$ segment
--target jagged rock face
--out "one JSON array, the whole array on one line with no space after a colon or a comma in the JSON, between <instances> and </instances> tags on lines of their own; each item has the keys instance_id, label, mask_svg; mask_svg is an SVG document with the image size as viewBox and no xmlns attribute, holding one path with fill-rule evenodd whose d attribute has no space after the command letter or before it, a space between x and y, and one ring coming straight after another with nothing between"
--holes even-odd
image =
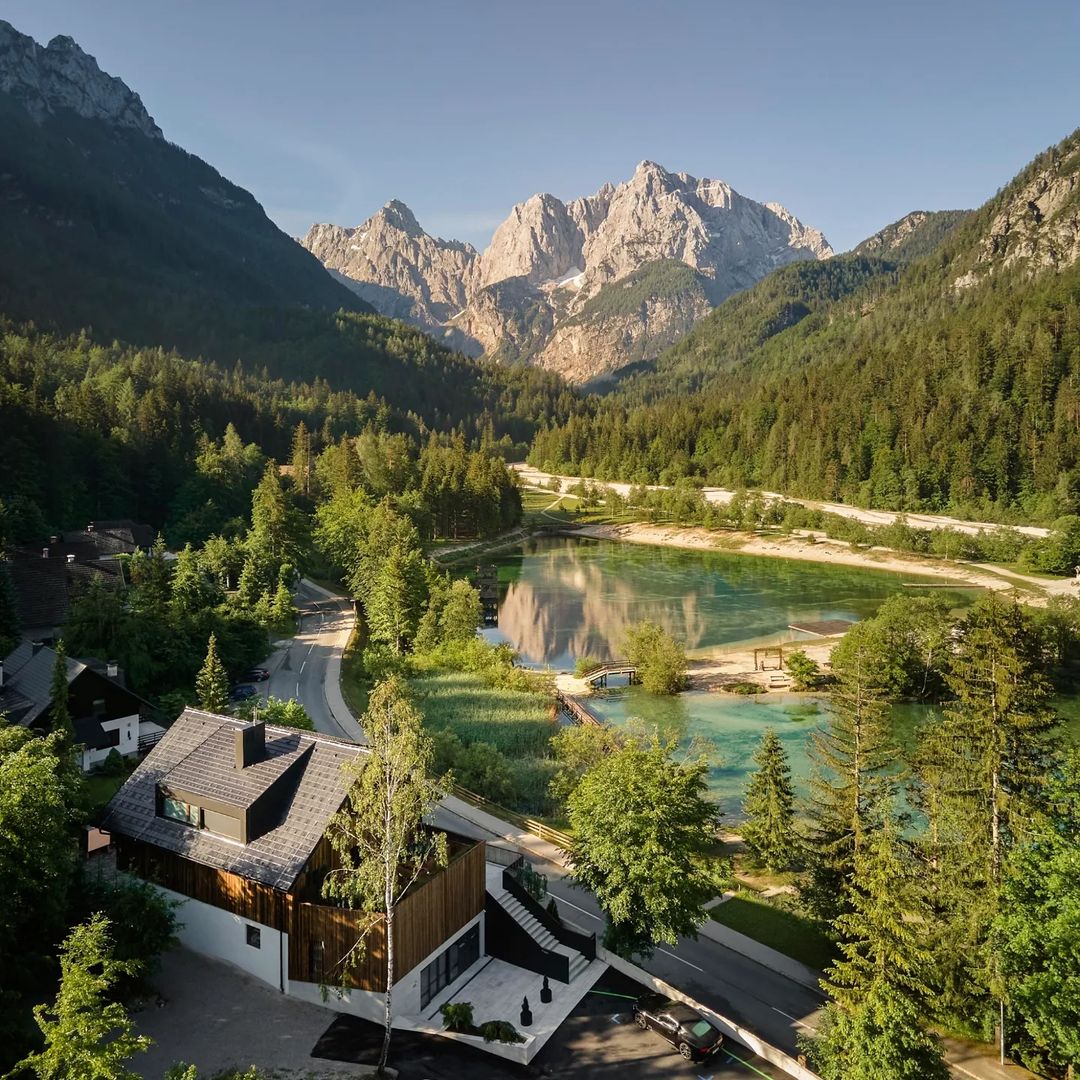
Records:
<instances>
[{"instance_id":1,"label":"jagged rock face","mask_svg":"<svg viewBox=\"0 0 1080 1080\"><path fill-rule=\"evenodd\" d=\"M1016 191L992 220L973 267L954 281L957 288L969 287L995 271L1002 271L1019 264L1033 274L1045 269L1065 269L1080 259L1080 181L1076 170L1080 150L1071 155L1054 160Z\"/></svg>"},{"instance_id":2,"label":"jagged rock face","mask_svg":"<svg viewBox=\"0 0 1080 1080\"><path fill-rule=\"evenodd\" d=\"M44 49L30 37L19 32L7 22L0 20L0 92L10 94L20 100L37 123L41 123L45 117L67 108L87 119L98 119L119 127L134 129L151 138L163 139L161 130L147 112L138 94L130 90L122 80L102 72L94 58L82 50L69 36L57 36Z\"/></svg>"},{"instance_id":3,"label":"jagged rock face","mask_svg":"<svg viewBox=\"0 0 1080 1080\"><path fill-rule=\"evenodd\" d=\"M571 319L556 327L544 347L535 357L535 364L559 373L576 383L600 380L630 363L654 358L677 341L713 307L702 293L684 292L667 297L649 297L632 313L601 314L594 317Z\"/></svg>"},{"instance_id":4,"label":"jagged rock face","mask_svg":"<svg viewBox=\"0 0 1080 1080\"><path fill-rule=\"evenodd\" d=\"M896 222L863 241L853 249L855 253L879 256L883 256L899 248L920 228L930 219L931 215L928 211L913 211Z\"/></svg>"},{"instance_id":5,"label":"jagged rock face","mask_svg":"<svg viewBox=\"0 0 1080 1080\"><path fill-rule=\"evenodd\" d=\"M475 350L503 360L525 360L561 371L572 381L587 381L665 349L712 306L793 260L828 258L833 252L819 231L805 226L779 204L761 204L744 197L725 183L667 171L648 161L641 163L630 180L567 203L549 194L536 195L514 207L483 252L427 236L402 204L392 204L356 230L317 224L301 242L331 269L353 280L358 293L385 313L404 317L427 328L447 327ZM638 295L634 310L590 310L590 301L604 289L650 265L679 263L696 271L684 296L670 287L654 295ZM395 227L382 219L394 208Z\"/></svg>"},{"instance_id":6,"label":"jagged rock face","mask_svg":"<svg viewBox=\"0 0 1080 1080\"><path fill-rule=\"evenodd\" d=\"M361 297L386 315L410 321L429 330L439 330L465 307L474 289L478 254L470 245L431 237L422 230L409 208L396 199L355 229L321 223L314 225L300 242Z\"/></svg>"}]
</instances>

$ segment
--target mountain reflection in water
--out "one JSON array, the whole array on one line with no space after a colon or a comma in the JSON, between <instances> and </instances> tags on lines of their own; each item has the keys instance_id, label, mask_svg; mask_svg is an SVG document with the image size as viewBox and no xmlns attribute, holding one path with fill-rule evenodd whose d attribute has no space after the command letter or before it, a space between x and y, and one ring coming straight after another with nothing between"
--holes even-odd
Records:
<instances>
[{"instance_id":1,"label":"mountain reflection in water","mask_svg":"<svg viewBox=\"0 0 1080 1080\"><path fill-rule=\"evenodd\" d=\"M803 620L858 619L872 615L884 599L900 590L904 581L926 580L891 572L739 554L680 549L562 537L540 538L494 558L500 577L499 627L484 631L489 640L510 642L527 664L570 668L578 656L588 655L603 659L621 656L627 628L645 618L660 624L694 655L737 644L766 643L795 639L787 625ZM947 590L946 597L951 604L966 604L972 594Z\"/></svg>"}]
</instances>

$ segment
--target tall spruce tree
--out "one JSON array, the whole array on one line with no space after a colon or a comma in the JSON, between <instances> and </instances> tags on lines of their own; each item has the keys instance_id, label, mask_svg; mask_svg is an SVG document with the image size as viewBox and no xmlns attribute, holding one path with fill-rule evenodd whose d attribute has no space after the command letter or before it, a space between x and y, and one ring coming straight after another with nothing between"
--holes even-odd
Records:
<instances>
[{"instance_id":1,"label":"tall spruce tree","mask_svg":"<svg viewBox=\"0 0 1080 1080\"><path fill-rule=\"evenodd\" d=\"M875 823L870 808L881 803L895 788L896 779L891 771L899 752L891 740L888 707L878 680L877 661L871 637L859 624L848 633L843 654L832 662L837 684L831 695L831 707L826 729L814 733L810 752L812 767L807 854L810 872L802 894L808 905L821 919L832 920L844 910L858 850Z\"/></svg>"},{"instance_id":2,"label":"tall spruce tree","mask_svg":"<svg viewBox=\"0 0 1080 1080\"><path fill-rule=\"evenodd\" d=\"M70 752L74 744L74 728L69 706L69 691L68 660L64 640L57 640L54 648L55 654L50 687L50 704L49 713L52 730L61 736L66 751Z\"/></svg>"},{"instance_id":3,"label":"tall spruce tree","mask_svg":"<svg viewBox=\"0 0 1080 1080\"><path fill-rule=\"evenodd\" d=\"M925 1028L926 1001L929 995L931 961L921 936L925 918L918 884L918 867L886 803L869 809L879 826L865 836L855 856L852 880L848 888L848 909L835 920L842 957L828 971L822 984L831 997L818 1033L805 1044L823 1080L944 1080L949 1075L940 1044Z\"/></svg>"},{"instance_id":4,"label":"tall spruce tree","mask_svg":"<svg viewBox=\"0 0 1080 1080\"><path fill-rule=\"evenodd\" d=\"M1045 806L1046 779L1051 774L1057 719L1050 708L1051 687L1041 673L1040 639L1030 618L1015 604L991 593L976 605L960 624L947 681L955 699L946 706L942 720L924 729L914 760L916 804L926 813L924 887L931 910L939 1013L946 1021L961 1018L988 1028L996 1021L1000 1002L1006 994L999 951L992 939L992 927L1001 910L1004 867L1010 851Z\"/></svg>"},{"instance_id":5,"label":"tall spruce tree","mask_svg":"<svg viewBox=\"0 0 1080 1080\"><path fill-rule=\"evenodd\" d=\"M224 666L218 654L216 634L210 633L206 655L203 665L196 678L196 690L200 707L209 712L223 712L229 704L229 680Z\"/></svg>"},{"instance_id":6,"label":"tall spruce tree","mask_svg":"<svg viewBox=\"0 0 1080 1080\"><path fill-rule=\"evenodd\" d=\"M797 857L799 845L794 823L794 794L787 754L776 732L769 728L763 735L753 758L758 768L750 778L743 801L743 809L746 821L742 829L742 838L759 863L772 871L783 871L791 868Z\"/></svg>"}]
</instances>

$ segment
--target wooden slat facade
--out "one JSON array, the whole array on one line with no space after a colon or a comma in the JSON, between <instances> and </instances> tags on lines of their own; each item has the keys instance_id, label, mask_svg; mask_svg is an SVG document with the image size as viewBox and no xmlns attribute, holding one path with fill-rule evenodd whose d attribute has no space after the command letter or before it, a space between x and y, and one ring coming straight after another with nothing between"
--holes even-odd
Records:
<instances>
[{"instance_id":1,"label":"wooden slat facade","mask_svg":"<svg viewBox=\"0 0 1080 1080\"><path fill-rule=\"evenodd\" d=\"M278 930L288 929L288 896L282 892L232 873L193 862L176 853L118 835L113 836L117 849L118 868L184 895Z\"/></svg>"},{"instance_id":2,"label":"wooden slat facade","mask_svg":"<svg viewBox=\"0 0 1080 1080\"><path fill-rule=\"evenodd\" d=\"M395 971L400 979L484 910L485 894L484 844L477 843L452 860L448 867L411 893L397 906ZM289 979L306 982L340 984L343 977L343 961L371 919L365 913L299 901L292 906L292 927L289 939ZM368 932L362 954L344 981L346 985L373 992L385 992L385 922L381 918Z\"/></svg>"},{"instance_id":3,"label":"wooden slat facade","mask_svg":"<svg viewBox=\"0 0 1080 1080\"><path fill-rule=\"evenodd\" d=\"M342 961L372 918L365 913L306 901L317 894L323 870L329 862L329 845L322 840L309 861L312 872L300 875L294 896L225 871L208 867L154 846L116 835L118 867L173 891L274 929L289 933L289 979L334 985L342 982ZM485 844L477 843L454 857L447 868L408 894L396 909L396 971L401 978L485 909ZM385 923L382 916L368 931L363 951L345 982L364 991L385 991Z\"/></svg>"}]
</instances>

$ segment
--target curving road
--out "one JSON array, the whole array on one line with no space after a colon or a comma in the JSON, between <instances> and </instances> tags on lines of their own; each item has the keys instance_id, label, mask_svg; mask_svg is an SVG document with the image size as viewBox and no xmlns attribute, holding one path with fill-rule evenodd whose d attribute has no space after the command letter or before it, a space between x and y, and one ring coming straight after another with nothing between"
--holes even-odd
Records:
<instances>
[{"instance_id":1,"label":"curving road","mask_svg":"<svg viewBox=\"0 0 1080 1080\"><path fill-rule=\"evenodd\" d=\"M272 677L260 687L269 695L284 700L295 699L304 705L317 731L361 742L365 741L360 726L345 707L340 690L340 662L356 619L349 599L334 595L304 578L298 588L295 601L300 614L300 624L297 634L279 647L268 662ZM337 698L332 708L327 695Z\"/></svg>"}]
</instances>

